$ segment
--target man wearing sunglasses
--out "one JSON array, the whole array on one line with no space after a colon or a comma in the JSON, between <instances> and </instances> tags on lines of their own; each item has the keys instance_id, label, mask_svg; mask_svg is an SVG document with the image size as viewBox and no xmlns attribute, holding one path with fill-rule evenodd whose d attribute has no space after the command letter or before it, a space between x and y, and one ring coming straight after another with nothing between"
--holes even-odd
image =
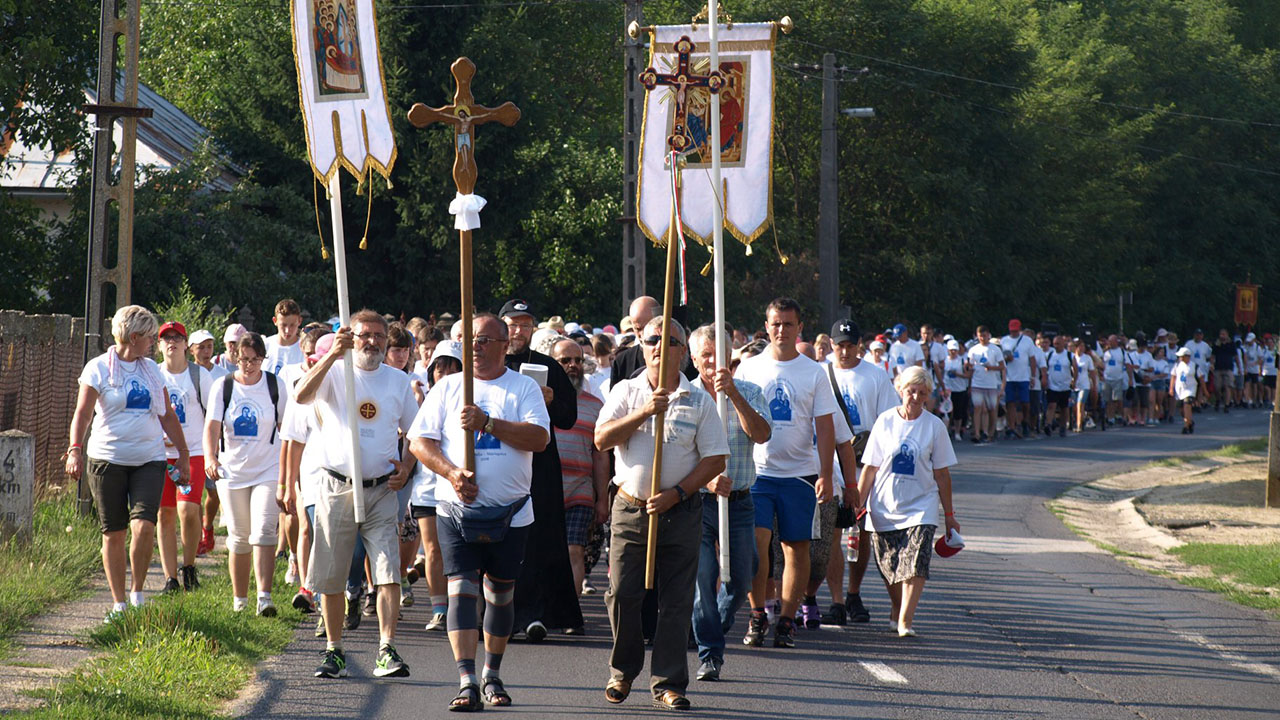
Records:
<instances>
[{"instance_id":1,"label":"man wearing sunglasses","mask_svg":"<svg viewBox=\"0 0 1280 720\"><path fill-rule=\"evenodd\" d=\"M660 378L662 319L652 319L640 334L646 365L645 372L612 388L596 425L595 442L600 451L615 450L617 493L611 509L610 582L605 598L614 637L606 699L613 704L624 702L645 661L641 609L645 594L645 570L649 516L658 516L655 581L658 609L651 662L651 689L654 704L662 709L687 710L691 706L685 695L689 677L686 657L702 533L702 503L700 490L724 470L730 449L712 397L682 376L680 368L687 355L684 329L672 320L665 377ZM651 494L655 439L654 415L664 412L662 463L658 495Z\"/></svg>"},{"instance_id":2,"label":"man wearing sunglasses","mask_svg":"<svg viewBox=\"0 0 1280 720\"><path fill-rule=\"evenodd\" d=\"M582 627L584 623L567 546L561 461L554 430L546 449L533 454L532 503L535 519L515 597L515 628L524 631L527 641L538 642L545 638L549 628L573 629ZM554 359L531 349L530 342L538 324L532 306L527 300L512 299L503 306L499 316L506 325L509 337L505 360L506 367L519 373L524 364L540 365L546 368L546 384L541 390L552 427L557 430L571 430L577 421L576 393L567 374Z\"/></svg>"}]
</instances>

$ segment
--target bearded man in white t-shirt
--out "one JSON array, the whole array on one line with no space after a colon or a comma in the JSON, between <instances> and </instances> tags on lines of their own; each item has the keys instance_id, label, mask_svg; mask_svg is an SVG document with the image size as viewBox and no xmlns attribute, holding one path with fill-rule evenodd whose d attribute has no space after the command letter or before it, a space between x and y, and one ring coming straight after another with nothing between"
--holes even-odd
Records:
<instances>
[{"instance_id":1,"label":"bearded man in white t-shirt","mask_svg":"<svg viewBox=\"0 0 1280 720\"><path fill-rule=\"evenodd\" d=\"M393 646L400 604L399 505L396 492L406 484L410 465L407 448L402 453L398 447L398 433L408 431L418 408L406 373L383 364L388 340L386 319L372 310L362 310L351 317L351 327L338 329L329 351L297 382L294 397L299 405L315 405L324 477L316 486L315 540L310 571L312 588L321 599L328 642L324 658L314 675L333 679L347 674L342 638L345 599L343 595L358 534L366 550L377 595L380 643L374 674L379 677L405 677L410 671ZM357 526L354 516L352 437L347 402L347 379L341 363L354 360L354 368L361 478L364 489L365 520ZM352 349L351 359L343 358Z\"/></svg>"},{"instance_id":2,"label":"bearded man in white t-shirt","mask_svg":"<svg viewBox=\"0 0 1280 720\"><path fill-rule=\"evenodd\" d=\"M834 415L838 410L824 367L800 354L795 345L802 329L800 306L790 298L776 298L766 309L766 328L771 342L765 353L743 360L734 376L763 388L773 429L770 440L753 448L757 477L751 492L756 511L756 544L761 561L749 596L752 609L749 629L743 644L760 646L769 627L764 605L769 566L767 560L773 524L776 518L785 561L782 591L782 606L775 632L774 647L794 647L794 619L810 575L809 546L817 504L830 502L833 496L832 476L835 441ZM813 441L815 430L817 438L816 455Z\"/></svg>"}]
</instances>

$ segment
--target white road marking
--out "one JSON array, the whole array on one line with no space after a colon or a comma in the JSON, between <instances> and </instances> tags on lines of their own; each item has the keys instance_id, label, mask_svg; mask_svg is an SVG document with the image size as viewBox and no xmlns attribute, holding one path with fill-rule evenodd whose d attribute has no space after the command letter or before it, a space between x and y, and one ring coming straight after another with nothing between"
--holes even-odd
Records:
<instances>
[{"instance_id":1,"label":"white road marking","mask_svg":"<svg viewBox=\"0 0 1280 720\"><path fill-rule=\"evenodd\" d=\"M1081 540L1072 540L1003 536L971 536L965 535L965 551L1005 555L1055 553L1102 553L1103 551L1091 543Z\"/></svg>"},{"instance_id":2,"label":"white road marking","mask_svg":"<svg viewBox=\"0 0 1280 720\"><path fill-rule=\"evenodd\" d=\"M1173 629L1174 634L1192 643L1214 652L1232 665L1241 669L1280 681L1280 669L1262 662L1255 662L1223 645L1211 641L1202 635Z\"/></svg>"},{"instance_id":3,"label":"white road marking","mask_svg":"<svg viewBox=\"0 0 1280 720\"><path fill-rule=\"evenodd\" d=\"M859 664L879 681L883 683L894 684L908 684L908 679L884 663L878 662L859 661Z\"/></svg>"}]
</instances>

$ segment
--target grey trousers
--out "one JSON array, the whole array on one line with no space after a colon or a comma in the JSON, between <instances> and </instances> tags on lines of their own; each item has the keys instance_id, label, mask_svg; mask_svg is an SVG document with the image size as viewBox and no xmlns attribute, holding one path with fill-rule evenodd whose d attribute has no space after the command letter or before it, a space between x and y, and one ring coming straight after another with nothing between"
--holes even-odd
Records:
<instances>
[{"instance_id":1,"label":"grey trousers","mask_svg":"<svg viewBox=\"0 0 1280 720\"><path fill-rule=\"evenodd\" d=\"M679 503L658 518L655 583L658 600L658 616L651 657L651 689L655 697L668 689L684 694L689 680L687 653L702 530L701 497L695 492L689 500ZM643 671L644 659L641 608L645 594L644 586L648 517L643 508L633 506L618 496L612 505L609 587L604 597L614 638L610 659L611 677L631 682Z\"/></svg>"}]
</instances>

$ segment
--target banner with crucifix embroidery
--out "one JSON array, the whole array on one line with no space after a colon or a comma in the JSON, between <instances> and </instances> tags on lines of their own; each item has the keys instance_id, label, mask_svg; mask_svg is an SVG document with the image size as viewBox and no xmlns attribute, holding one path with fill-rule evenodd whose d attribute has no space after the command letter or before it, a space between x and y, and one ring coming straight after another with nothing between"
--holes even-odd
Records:
<instances>
[{"instance_id":1,"label":"banner with crucifix embroidery","mask_svg":"<svg viewBox=\"0 0 1280 720\"><path fill-rule=\"evenodd\" d=\"M692 26L657 26L652 33L650 66L655 74L653 86L647 93L641 137L637 211L639 228L654 242L664 244L670 223L672 196L669 174L664 165L669 150L668 136L682 136L685 161L681 182L681 217L685 234L704 244L710 244L715 197L710 178L710 90L701 79L710 75L708 27L703 24ZM743 23L719 28L721 158L725 228L748 246L768 228L772 220L772 148L774 96L773 55L777 26L773 23ZM686 36L694 46L692 52L682 53L677 47ZM683 69L688 82L677 83Z\"/></svg>"},{"instance_id":2,"label":"banner with crucifix embroidery","mask_svg":"<svg viewBox=\"0 0 1280 720\"><path fill-rule=\"evenodd\" d=\"M326 182L343 166L360 179L370 171L375 171L388 179L397 154L384 84L373 0L291 0L292 32L301 106L305 126L309 160L316 177Z\"/></svg>"}]
</instances>

